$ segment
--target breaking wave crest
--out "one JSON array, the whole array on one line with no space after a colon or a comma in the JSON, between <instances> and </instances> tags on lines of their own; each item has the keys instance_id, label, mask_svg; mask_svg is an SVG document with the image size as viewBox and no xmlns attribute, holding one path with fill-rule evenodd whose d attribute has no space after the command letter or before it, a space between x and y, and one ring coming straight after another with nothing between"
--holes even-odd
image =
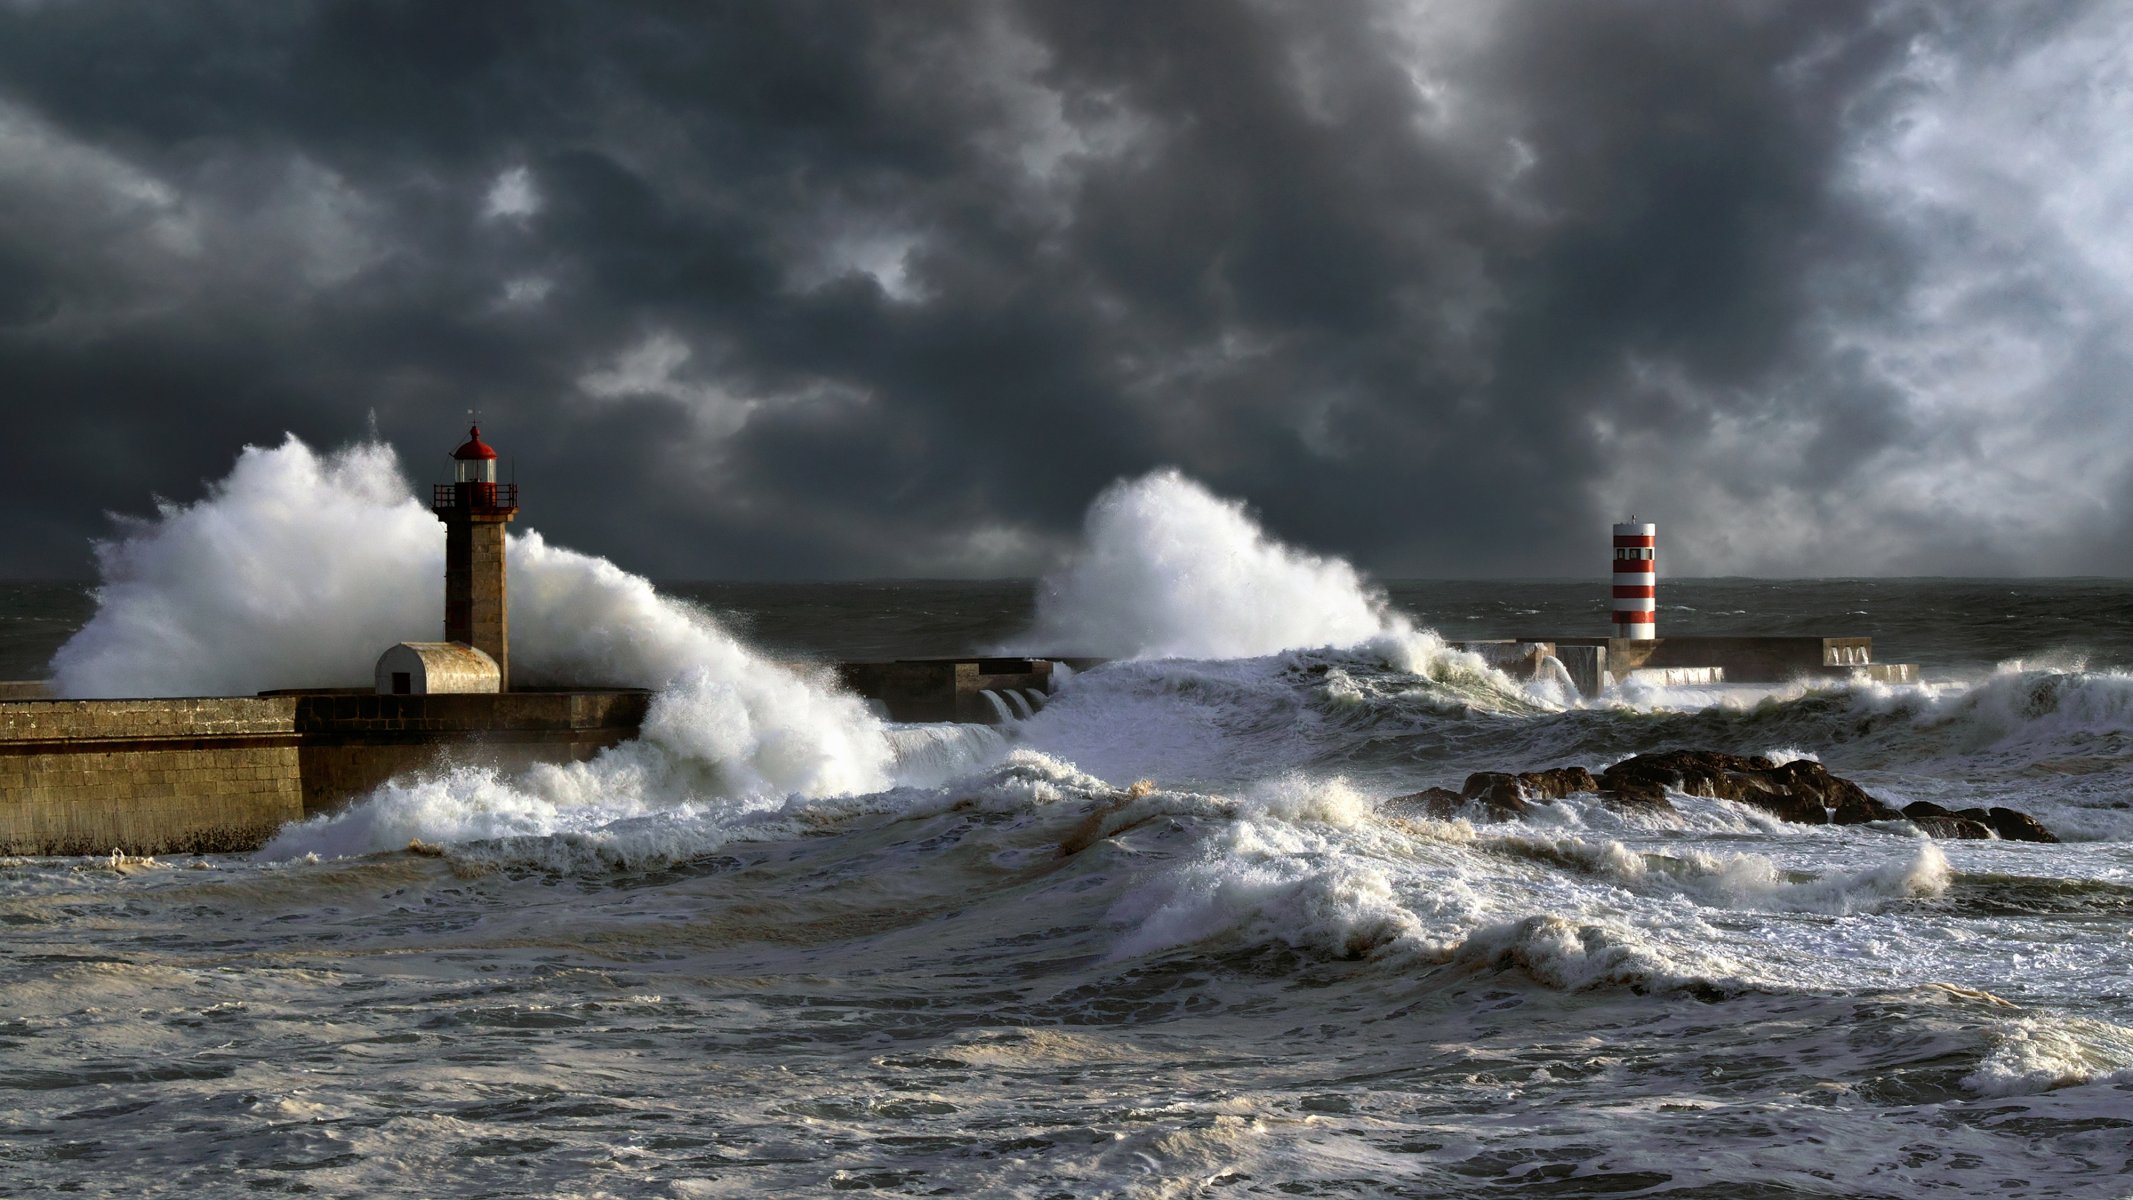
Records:
<instances>
[{"instance_id":1,"label":"breaking wave crest","mask_svg":"<svg viewBox=\"0 0 2133 1200\"><path fill-rule=\"evenodd\" d=\"M1114 483L1095 499L1086 518L1083 547L1068 566L1043 581L1033 630L1012 642L1017 651L1126 659L1239 659L1319 647L1370 647L1404 670L1423 672L1451 655L1439 638L1393 610L1385 594L1343 559L1315 555L1270 537L1241 502L1220 498L1173 468Z\"/></svg>"},{"instance_id":2,"label":"breaking wave crest","mask_svg":"<svg viewBox=\"0 0 2133 1200\"><path fill-rule=\"evenodd\" d=\"M1998 1023L1992 1028L1991 1048L1976 1070L1962 1080L1963 1086L1975 1093L1995 1097L2030 1095L2052 1090L2093 1083L2118 1084L2133 1082L2133 1028L2093 1019L2077 1017L2023 1016Z\"/></svg>"},{"instance_id":3,"label":"breaking wave crest","mask_svg":"<svg viewBox=\"0 0 2133 1200\"><path fill-rule=\"evenodd\" d=\"M389 448L371 442L323 456L292 436L276 448L245 447L228 477L212 484L205 499L187 505L159 499L155 518L122 520L119 535L95 546L99 572L95 614L53 657L53 685L60 696L243 695L276 687L358 685L368 681L378 653L395 641L434 638L443 553L443 528L413 497Z\"/></svg>"}]
</instances>

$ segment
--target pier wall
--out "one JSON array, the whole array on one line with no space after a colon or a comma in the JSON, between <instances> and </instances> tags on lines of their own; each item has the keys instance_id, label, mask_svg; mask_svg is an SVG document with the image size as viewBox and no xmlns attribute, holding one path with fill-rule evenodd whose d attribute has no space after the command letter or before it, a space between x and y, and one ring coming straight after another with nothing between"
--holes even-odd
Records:
<instances>
[{"instance_id":1,"label":"pier wall","mask_svg":"<svg viewBox=\"0 0 2133 1200\"><path fill-rule=\"evenodd\" d=\"M513 772L538 764L589 760L603 749L636 737L649 703L649 693L635 690L384 695L366 692L300 694L292 725L298 737L302 803L307 816L329 811L398 775L427 770L482 766Z\"/></svg>"},{"instance_id":2,"label":"pier wall","mask_svg":"<svg viewBox=\"0 0 2133 1200\"><path fill-rule=\"evenodd\" d=\"M581 761L636 735L649 702L649 692L617 690L391 697L352 692L277 693L258 697L0 701L0 854L234 852L258 848L285 822L333 810L398 774L464 765L517 770L538 763Z\"/></svg>"},{"instance_id":3,"label":"pier wall","mask_svg":"<svg viewBox=\"0 0 2133 1200\"><path fill-rule=\"evenodd\" d=\"M840 684L858 695L879 702L892 720L907 722L956 721L970 723L998 723L999 712L983 693L1050 693L1055 660L1041 658L975 657L843 663L837 668ZM1058 660L1085 663L1095 660Z\"/></svg>"},{"instance_id":4,"label":"pier wall","mask_svg":"<svg viewBox=\"0 0 2133 1200\"><path fill-rule=\"evenodd\" d=\"M1719 668L1728 682L1785 682L1801 678L1846 678L1858 672L1878 676L1867 668L1895 664L1872 664L1872 637L1858 636L1682 636L1640 640L1602 637L1553 637L1558 647L1593 646L1604 648L1606 671L1617 681L1640 669Z\"/></svg>"},{"instance_id":5,"label":"pier wall","mask_svg":"<svg viewBox=\"0 0 2133 1200\"><path fill-rule=\"evenodd\" d=\"M304 816L293 698L193 698L189 699L30 701L0 702L0 854L47 854L214 852L255 848L285 822Z\"/></svg>"}]
</instances>

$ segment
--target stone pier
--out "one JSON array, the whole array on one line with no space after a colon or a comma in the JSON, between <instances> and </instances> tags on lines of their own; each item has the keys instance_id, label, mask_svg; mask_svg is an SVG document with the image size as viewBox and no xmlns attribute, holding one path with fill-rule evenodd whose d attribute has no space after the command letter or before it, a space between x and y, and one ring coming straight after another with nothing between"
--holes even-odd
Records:
<instances>
[{"instance_id":1,"label":"stone pier","mask_svg":"<svg viewBox=\"0 0 2133 1200\"><path fill-rule=\"evenodd\" d=\"M287 821L332 811L396 775L463 765L518 770L537 763L582 761L637 734L651 696L635 688L480 695L382 696L367 692L290 692L256 697L0 701L0 854L152 854L247 851L261 846Z\"/></svg>"}]
</instances>

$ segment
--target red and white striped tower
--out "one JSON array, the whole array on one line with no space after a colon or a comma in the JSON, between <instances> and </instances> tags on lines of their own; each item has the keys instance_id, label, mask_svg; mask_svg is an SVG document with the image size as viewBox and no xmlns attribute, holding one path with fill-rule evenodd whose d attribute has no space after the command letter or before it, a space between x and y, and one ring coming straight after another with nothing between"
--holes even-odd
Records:
<instances>
[{"instance_id":1,"label":"red and white striped tower","mask_svg":"<svg viewBox=\"0 0 2133 1200\"><path fill-rule=\"evenodd\" d=\"M1656 560L1655 556L1656 524L1635 522L1613 525L1612 601L1613 637L1643 640L1655 639Z\"/></svg>"}]
</instances>

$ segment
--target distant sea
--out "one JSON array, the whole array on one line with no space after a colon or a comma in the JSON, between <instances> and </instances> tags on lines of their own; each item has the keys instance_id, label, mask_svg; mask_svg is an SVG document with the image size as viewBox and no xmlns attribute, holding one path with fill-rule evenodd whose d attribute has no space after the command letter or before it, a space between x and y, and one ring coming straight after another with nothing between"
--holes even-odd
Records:
<instances>
[{"instance_id":1,"label":"distant sea","mask_svg":"<svg viewBox=\"0 0 2133 1200\"><path fill-rule=\"evenodd\" d=\"M507 778L465 768L397 782L335 819L290 827L264 854L147 864L11 859L0 873L0 1193L684 1196L823 1195L1183 1196L2122 1197L2133 1193L2133 592L2128 580L1661 580L1660 633L1871 634L1879 660L1920 663L1924 683L1622 690L1588 703L1497 677L1400 625L1350 646L1122 660L1070 677L1033 717L1003 727L885 726L810 682L750 693L723 642L708 642L664 687L646 737L592 767ZM2059 844L1933 841L1908 824L1794 826L1726 802L1675 796L1676 815L1624 814L1575 796L1519 822L1432 821L1386 799L1486 770L1606 764L1638 752L1687 747L1818 760L1891 803L2018 807L2065 839ZM665 585L660 610L714 623L777 661L819 661L969 652L1017 640L1039 617L1031 581ZM1605 632L1606 596L1594 580L1390 583L1392 607L1447 639ZM0 585L0 678L35 678L95 607L84 585Z\"/></svg>"}]
</instances>

